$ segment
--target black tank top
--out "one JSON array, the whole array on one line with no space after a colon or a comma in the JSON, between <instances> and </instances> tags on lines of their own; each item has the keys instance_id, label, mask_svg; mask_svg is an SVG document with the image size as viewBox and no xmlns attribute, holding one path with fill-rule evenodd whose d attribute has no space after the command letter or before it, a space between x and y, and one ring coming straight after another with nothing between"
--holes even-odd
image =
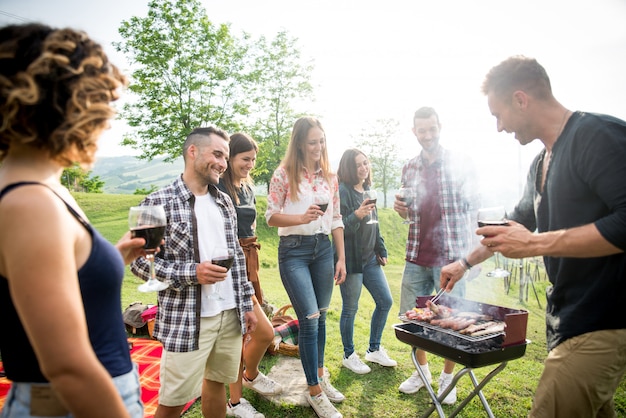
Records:
<instances>
[{"instance_id":1,"label":"black tank top","mask_svg":"<svg viewBox=\"0 0 626 418\"><path fill-rule=\"evenodd\" d=\"M86 229L92 237L92 250L86 262L78 272L78 277L91 344L99 360L113 377L128 373L132 369L125 328L123 323L120 299L124 270L123 260L118 250L102 236L65 201L64 202L69 211ZM45 382L48 380L42 374L36 357L13 304L9 291L8 280L0 275L0 351L5 371L9 379L16 382ZM45 185L34 182L20 182L11 184L0 191L0 199L11 190L24 185Z\"/></svg>"}]
</instances>

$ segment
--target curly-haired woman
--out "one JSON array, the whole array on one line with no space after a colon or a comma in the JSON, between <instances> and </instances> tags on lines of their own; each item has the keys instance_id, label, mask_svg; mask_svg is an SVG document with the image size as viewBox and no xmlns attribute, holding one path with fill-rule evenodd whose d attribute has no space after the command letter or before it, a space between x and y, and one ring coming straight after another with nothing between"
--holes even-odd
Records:
<instances>
[{"instance_id":1,"label":"curly-haired woman","mask_svg":"<svg viewBox=\"0 0 626 418\"><path fill-rule=\"evenodd\" d=\"M143 417L137 371L131 362L120 306L120 293L124 272L124 264L143 254L144 239L131 239L128 232L115 247L104 239L88 222L86 216L60 180L64 168L76 163L87 165L93 163L99 136L115 113L110 103L118 98L118 89L125 84L125 79L116 67L109 62L102 48L84 33L70 29L56 29L37 24L0 27L0 248L0 348L5 371L12 384L2 411L2 418L39 416L72 417Z\"/></svg>"}]
</instances>

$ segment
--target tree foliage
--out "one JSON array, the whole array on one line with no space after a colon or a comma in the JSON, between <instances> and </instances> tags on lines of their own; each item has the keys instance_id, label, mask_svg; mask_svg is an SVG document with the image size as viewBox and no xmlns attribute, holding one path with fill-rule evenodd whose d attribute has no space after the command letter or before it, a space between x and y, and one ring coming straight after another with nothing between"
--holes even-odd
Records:
<instances>
[{"instance_id":1,"label":"tree foliage","mask_svg":"<svg viewBox=\"0 0 626 418\"><path fill-rule=\"evenodd\" d=\"M274 39L268 40L263 36L255 40L245 32L238 36L234 35L227 24L215 25L209 19L199 0L150 0L147 17L135 17L123 22L119 30L124 41L114 46L130 58L133 66L132 80L129 88L135 100L123 106L121 115L134 130L124 138L123 143L141 151L141 158L149 160L162 154L168 162L180 156L182 143L192 128L213 124L230 132L245 131L256 139L260 146L256 170L252 173L256 181L267 184L285 151L295 119L302 114L294 110L296 105L306 107L312 100L312 87L310 83L312 64L303 62L295 40L285 32L279 32Z\"/></svg>"},{"instance_id":2,"label":"tree foliage","mask_svg":"<svg viewBox=\"0 0 626 418\"><path fill-rule=\"evenodd\" d=\"M243 93L250 81L245 62L246 50L245 43L232 35L228 24L214 25L208 18L206 12L198 0L151 0L147 17L133 17L127 21L123 21L119 31L124 41L113 45L130 58L133 68L130 90L135 96L133 101L124 105L121 115L134 130L124 138L123 143L141 151L140 158L151 159L159 155L165 155L167 162L181 156L181 146L188 133L196 127L213 124L232 132L240 127L237 120L248 114L248 103Z\"/></svg>"},{"instance_id":3,"label":"tree foliage","mask_svg":"<svg viewBox=\"0 0 626 418\"><path fill-rule=\"evenodd\" d=\"M71 191L77 192L98 193L103 193L103 189L105 182L101 180L99 176L90 176L91 171L86 171L77 164L76 164L71 167L64 169L61 179L62 184Z\"/></svg>"},{"instance_id":4,"label":"tree foliage","mask_svg":"<svg viewBox=\"0 0 626 418\"><path fill-rule=\"evenodd\" d=\"M363 128L359 137L360 139L357 143L357 147L367 154L371 165L373 187L382 191L383 197L383 207L387 207L387 196L390 191L394 191L399 186L401 166L398 147L400 131L400 122L393 119L379 119L369 127Z\"/></svg>"},{"instance_id":5,"label":"tree foliage","mask_svg":"<svg viewBox=\"0 0 626 418\"><path fill-rule=\"evenodd\" d=\"M259 143L259 153L256 166L253 174L256 181L268 185L272 175L285 153L293 124L297 118L304 115L293 110L296 103L309 103L313 101L313 88L310 81L313 64L302 61L301 54L296 45L297 39L291 37L282 30L270 42L264 37L260 38L250 50L254 57L256 81L251 87L252 107L248 125L250 132Z\"/></svg>"}]
</instances>

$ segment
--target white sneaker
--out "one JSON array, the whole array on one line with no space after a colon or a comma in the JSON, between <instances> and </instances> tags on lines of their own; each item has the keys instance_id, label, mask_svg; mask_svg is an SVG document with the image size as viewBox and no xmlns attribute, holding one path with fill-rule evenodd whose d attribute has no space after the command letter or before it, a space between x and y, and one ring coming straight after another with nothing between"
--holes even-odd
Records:
<instances>
[{"instance_id":1,"label":"white sneaker","mask_svg":"<svg viewBox=\"0 0 626 418\"><path fill-rule=\"evenodd\" d=\"M345 400L345 396L335 388L331 384L328 376L327 375L322 378L319 378L319 382L322 390L330 401L335 403L339 403Z\"/></svg>"},{"instance_id":2,"label":"white sneaker","mask_svg":"<svg viewBox=\"0 0 626 418\"><path fill-rule=\"evenodd\" d=\"M260 413L244 398L240 398L240 402L237 406L232 407L229 401L227 404L226 415L229 416L244 418L264 418L264 414Z\"/></svg>"},{"instance_id":3,"label":"white sneaker","mask_svg":"<svg viewBox=\"0 0 626 418\"><path fill-rule=\"evenodd\" d=\"M343 416L331 403L328 398L326 394L323 392L318 395L313 397L307 392L305 396L308 402L314 410L318 417L323 418L342 418Z\"/></svg>"},{"instance_id":4,"label":"white sneaker","mask_svg":"<svg viewBox=\"0 0 626 418\"><path fill-rule=\"evenodd\" d=\"M451 383L453 378L453 374L446 374L445 377L443 372L439 379L439 386L437 396L439 397L448 387ZM450 405L455 404L457 400L457 396L456 385L451 391L444 399L442 402L443 404Z\"/></svg>"},{"instance_id":5,"label":"white sneaker","mask_svg":"<svg viewBox=\"0 0 626 418\"><path fill-rule=\"evenodd\" d=\"M412 375L399 386L399 391L406 394L413 394L419 391L425 384L422 380L418 372L416 370ZM426 376L428 383L432 383L432 377L430 371L426 370L424 372Z\"/></svg>"},{"instance_id":6,"label":"white sneaker","mask_svg":"<svg viewBox=\"0 0 626 418\"><path fill-rule=\"evenodd\" d=\"M348 358L344 358L342 361L343 366L347 368L355 373L360 374L366 374L370 372L371 368L362 362L356 352L353 352Z\"/></svg>"},{"instance_id":7,"label":"white sneaker","mask_svg":"<svg viewBox=\"0 0 626 418\"><path fill-rule=\"evenodd\" d=\"M257 376L254 380L247 380L244 376L242 379L242 385L247 388L252 390L262 395L267 396L277 395L282 393L283 389L281 385L269 378L260 371Z\"/></svg>"},{"instance_id":8,"label":"white sneaker","mask_svg":"<svg viewBox=\"0 0 626 418\"><path fill-rule=\"evenodd\" d=\"M365 355L365 360L379 364L386 367L393 367L397 366L397 362L389 357L384 348L380 345L379 350L373 352L367 351Z\"/></svg>"}]
</instances>

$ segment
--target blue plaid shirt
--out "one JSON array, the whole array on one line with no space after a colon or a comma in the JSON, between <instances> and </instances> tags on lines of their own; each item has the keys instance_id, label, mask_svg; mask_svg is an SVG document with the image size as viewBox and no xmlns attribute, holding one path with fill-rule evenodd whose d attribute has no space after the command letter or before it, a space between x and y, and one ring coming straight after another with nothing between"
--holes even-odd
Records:
<instances>
[{"instance_id":1,"label":"blue plaid shirt","mask_svg":"<svg viewBox=\"0 0 626 418\"><path fill-rule=\"evenodd\" d=\"M451 152L443 148L441 163L437 169L437 182L439 189L443 234L443 257L450 262L465 256L475 241L476 216L480 199L476 172L469 158ZM420 244L419 240L421 227L419 210L420 194L421 171L424 165L421 154L412 159L403 167L401 180L404 187L414 187L417 191L417 195L409 209L409 218L415 222L409 226L409 233L406 248L406 261L417 264L418 253L420 249Z\"/></svg>"},{"instance_id":2,"label":"blue plaid shirt","mask_svg":"<svg viewBox=\"0 0 626 418\"><path fill-rule=\"evenodd\" d=\"M196 278L196 267L200 260L198 248L197 226L194 210L195 197L183 181L182 176L170 185L149 195L142 201L141 205L163 205L167 216L167 224L165 236L165 244L155 258L155 269L157 277L168 284L168 288L158 293L158 309L154 332L155 338L159 340L167 351L178 352L197 351L200 328L201 287ZM230 198L213 185L209 185L209 192L214 198L223 215L225 232L228 246L236 249L235 260L231 270L236 303L243 335L245 331L244 313L253 310L252 296L255 291L247 279L244 254L238 242L236 211ZM149 264L143 257L135 260L131 265L131 272L145 280L149 278Z\"/></svg>"}]
</instances>

